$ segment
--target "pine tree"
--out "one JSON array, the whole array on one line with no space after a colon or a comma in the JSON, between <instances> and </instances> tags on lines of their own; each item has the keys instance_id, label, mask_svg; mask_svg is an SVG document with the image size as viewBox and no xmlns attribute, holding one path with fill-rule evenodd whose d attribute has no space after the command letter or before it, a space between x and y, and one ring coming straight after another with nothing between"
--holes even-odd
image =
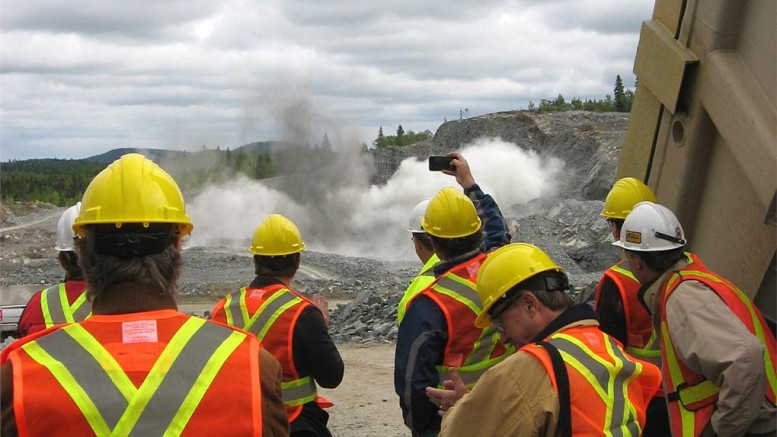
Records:
<instances>
[{"instance_id":1,"label":"pine tree","mask_svg":"<svg viewBox=\"0 0 777 437\"><path fill-rule=\"evenodd\" d=\"M397 147L401 147L404 146L404 142L405 138L404 137L405 133L403 128L400 123L397 129L395 142Z\"/></svg>"},{"instance_id":2,"label":"pine tree","mask_svg":"<svg viewBox=\"0 0 777 437\"><path fill-rule=\"evenodd\" d=\"M381 126L379 130L377 138L371 143L377 148L383 148L387 146L385 137Z\"/></svg>"},{"instance_id":3,"label":"pine tree","mask_svg":"<svg viewBox=\"0 0 777 437\"><path fill-rule=\"evenodd\" d=\"M629 107L623 84L621 77L617 74L614 90L614 107L615 111L620 112L628 112L630 108Z\"/></svg>"}]
</instances>

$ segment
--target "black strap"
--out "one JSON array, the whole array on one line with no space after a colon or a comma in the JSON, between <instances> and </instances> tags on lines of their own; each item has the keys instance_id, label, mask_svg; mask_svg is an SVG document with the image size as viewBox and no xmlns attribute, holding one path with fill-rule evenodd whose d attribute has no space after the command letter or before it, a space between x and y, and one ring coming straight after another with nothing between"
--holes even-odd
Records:
<instances>
[{"instance_id":1,"label":"black strap","mask_svg":"<svg viewBox=\"0 0 777 437\"><path fill-rule=\"evenodd\" d=\"M567 369L559 351L554 345L544 341L536 343L545 349L550 356L557 387L559 402L559 417L557 435L564 437L572 437L571 416L571 405L569 381Z\"/></svg>"}]
</instances>

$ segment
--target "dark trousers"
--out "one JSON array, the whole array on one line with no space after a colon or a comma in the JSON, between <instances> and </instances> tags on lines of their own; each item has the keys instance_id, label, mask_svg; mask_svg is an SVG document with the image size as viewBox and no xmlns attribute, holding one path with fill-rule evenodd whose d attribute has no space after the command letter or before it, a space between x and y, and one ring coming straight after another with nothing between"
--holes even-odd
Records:
<instances>
[{"instance_id":1,"label":"dark trousers","mask_svg":"<svg viewBox=\"0 0 777 437\"><path fill-rule=\"evenodd\" d=\"M646 424L643 431L643 437L666 437L671 436L671 430L668 413L668 409L665 398L661 397L654 397L648 405L646 412Z\"/></svg>"}]
</instances>

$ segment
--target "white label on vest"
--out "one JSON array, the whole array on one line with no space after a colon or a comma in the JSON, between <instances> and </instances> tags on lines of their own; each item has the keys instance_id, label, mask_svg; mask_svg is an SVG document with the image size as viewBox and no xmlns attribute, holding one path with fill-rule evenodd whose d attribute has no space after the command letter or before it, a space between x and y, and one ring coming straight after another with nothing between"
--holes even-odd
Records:
<instances>
[{"instance_id":1,"label":"white label on vest","mask_svg":"<svg viewBox=\"0 0 777 437\"><path fill-rule=\"evenodd\" d=\"M262 299L264 294L265 294L265 290L261 289L254 289L256 290L252 290L250 294L248 295L248 299Z\"/></svg>"},{"instance_id":2,"label":"white label on vest","mask_svg":"<svg viewBox=\"0 0 777 437\"><path fill-rule=\"evenodd\" d=\"M157 325L156 320L138 320L140 321L124 322L122 324L122 337L123 343L131 343L158 342Z\"/></svg>"}]
</instances>

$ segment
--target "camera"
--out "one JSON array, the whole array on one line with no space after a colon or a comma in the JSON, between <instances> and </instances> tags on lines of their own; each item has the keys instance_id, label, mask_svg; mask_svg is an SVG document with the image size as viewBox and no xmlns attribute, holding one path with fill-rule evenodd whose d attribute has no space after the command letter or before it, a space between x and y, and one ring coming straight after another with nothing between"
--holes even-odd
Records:
<instances>
[{"instance_id":1,"label":"camera","mask_svg":"<svg viewBox=\"0 0 777 437\"><path fill-rule=\"evenodd\" d=\"M451 165L451 161L455 158L441 155L433 155L428 157L429 167L429 171L441 171L443 170L456 171L455 167Z\"/></svg>"}]
</instances>

